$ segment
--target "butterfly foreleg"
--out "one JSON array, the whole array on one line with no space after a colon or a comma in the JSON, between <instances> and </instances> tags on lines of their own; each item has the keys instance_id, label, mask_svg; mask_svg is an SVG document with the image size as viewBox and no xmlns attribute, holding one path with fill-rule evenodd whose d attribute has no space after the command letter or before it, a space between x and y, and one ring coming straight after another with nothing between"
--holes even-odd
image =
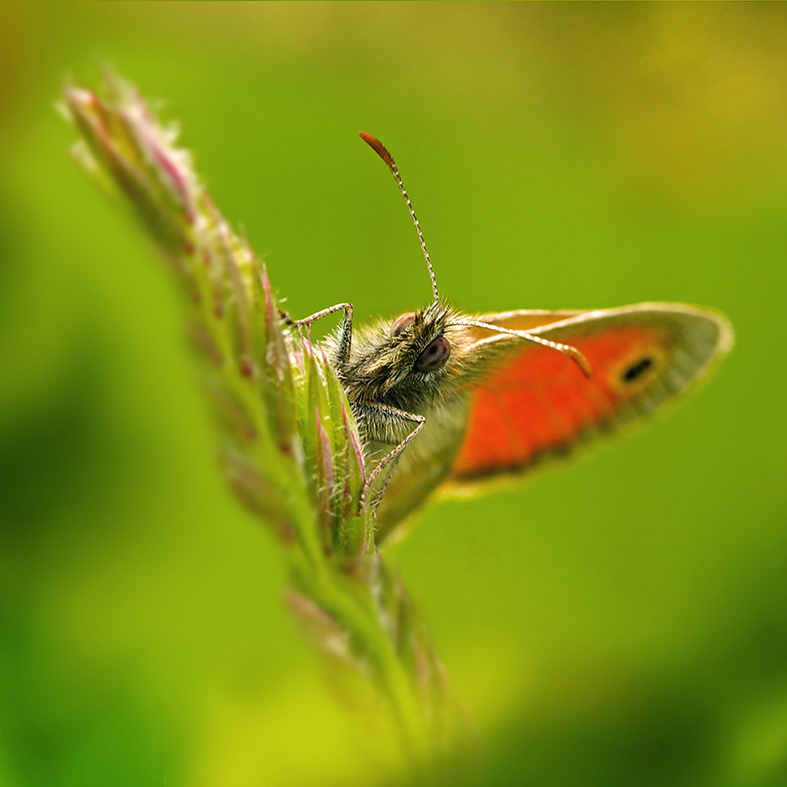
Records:
<instances>
[{"instance_id":1,"label":"butterfly foreleg","mask_svg":"<svg viewBox=\"0 0 787 787\"><path fill-rule=\"evenodd\" d=\"M285 310L279 310L280 317L287 325L298 328L307 327L322 318L341 310L345 311L344 316L339 332L337 346L337 360L340 364L349 362L352 337L352 329L353 307L350 303L340 303L322 310L300 320L293 320Z\"/></svg>"},{"instance_id":2,"label":"butterfly foreleg","mask_svg":"<svg viewBox=\"0 0 787 787\"><path fill-rule=\"evenodd\" d=\"M396 462L402 453L424 427L426 420L424 416L412 413L386 405L370 403L356 405L357 412L366 423L367 431L375 436L380 442L395 442L396 438L392 439L387 439L391 434L395 434L403 423L416 423L415 428L399 441L391 451L380 459L365 482L361 495L360 502L364 506L369 491L383 470L391 464ZM387 482L380 491L380 498L387 487Z\"/></svg>"}]
</instances>

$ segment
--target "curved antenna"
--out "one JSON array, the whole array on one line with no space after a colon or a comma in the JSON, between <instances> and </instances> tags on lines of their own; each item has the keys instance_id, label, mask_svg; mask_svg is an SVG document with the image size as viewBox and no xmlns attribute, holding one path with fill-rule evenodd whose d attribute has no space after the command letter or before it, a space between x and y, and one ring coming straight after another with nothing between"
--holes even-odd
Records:
<instances>
[{"instance_id":1,"label":"curved antenna","mask_svg":"<svg viewBox=\"0 0 787 787\"><path fill-rule=\"evenodd\" d=\"M545 339L537 335L505 328L480 321L470 319L460 318L450 323L485 328L497 332L518 337L525 340L556 350L574 361L587 379L591 378L592 374L591 366L584 354L574 347Z\"/></svg>"},{"instance_id":2,"label":"curved antenna","mask_svg":"<svg viewBox=\"0 0 787 787\"><path fill-rule=\"evenodd\" d=\"M432 285L435 303L439 299L436 281L432 265L421 228L393 158L383 144L373 136L365 132L359 132L359 136L375 151L386 164L394 176L400 191L402 194L415 226L428 269Z\"/></svg>"}]
</instances>

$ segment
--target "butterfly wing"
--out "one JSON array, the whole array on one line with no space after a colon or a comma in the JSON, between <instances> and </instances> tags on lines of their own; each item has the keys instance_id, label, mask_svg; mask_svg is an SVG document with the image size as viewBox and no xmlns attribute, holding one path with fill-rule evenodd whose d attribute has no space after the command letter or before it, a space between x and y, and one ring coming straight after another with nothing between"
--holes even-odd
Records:
<instances>
[{"instance_id":1,"label":"butterfly wing","mask_svg":"<svg viewBox=\"0 0 787 787\"><path fill-rule=\"evenodd\" d=\"M477 353L496 347L492 364L471 388L466 430L448 478L455 484L473 484L505 474L520 474L544 457L561 454L599 434L617 430L649 414L667 400L685 392L705 376L734 343L730 322L717 312L679 304L640 304L602 311L560 313L555 320L548 320L548 313L512 312L478 318L501 327L527 332L578 348L587 358L593 371L592 379L586 379L576 365L556 351L505 335L477 329ZM545 322L532 325L541 313Z\"/></svg>"},{"instance_id":2,"label":"butterfly wing","mask_svg":"<svg viewBox=\"0 0 787 787\"><path fill-rule=\"evenodd\" d=\"M594 376L588 380L571 360L554 350L479 327L467 327L468 379L463 393L429 416L424 430L404 454L377 512L377 543L382 544L391 534L407 532L398 525L438 487L451 494L478 489L499 478L520 476L546 457L560 457L597 436L615 431L648 415L663 403L694 388L732 347L733 333L729 320L715 311L679 304L653 303L596 311L519 311L482 315L474 319L508 329L524 331L578 348L588 359Z\"/></svg>"}]
</instances>

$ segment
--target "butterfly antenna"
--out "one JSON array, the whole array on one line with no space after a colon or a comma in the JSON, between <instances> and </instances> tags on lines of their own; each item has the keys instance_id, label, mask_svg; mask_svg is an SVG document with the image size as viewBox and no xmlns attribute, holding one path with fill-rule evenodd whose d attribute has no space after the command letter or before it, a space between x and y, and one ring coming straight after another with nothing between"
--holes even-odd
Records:
<instances>
[{"instance_id":1,"label":"butterfly antenna","mask_svg":"<svg viewBox=\"0 0 787 787\"><path fill-rule=\"evenodd\" d=\"M376 152L385 163L393 174L414 223L429 272L432 285L435 303L439 299L437 286L434 271L421 228L393 158L389 152L381 142L371 135L365 132L360 132L359 136Z\"/></svg>"},{"instance_id":2,"label":"butterfly antenna","mask_svg":"<svg viewBox=\"0 0 787 787\"><path fill-rule=\"evenodd\" d=\"M584 354L574 347L545 339L537 335L522 331L508 329L480 321L468 319L458 319L455 324L467 325L484 328L497 332L513 336L556 350L574 361L587 379L591 378L592 374L591 366Z\"/></svg>"}]
</instances>

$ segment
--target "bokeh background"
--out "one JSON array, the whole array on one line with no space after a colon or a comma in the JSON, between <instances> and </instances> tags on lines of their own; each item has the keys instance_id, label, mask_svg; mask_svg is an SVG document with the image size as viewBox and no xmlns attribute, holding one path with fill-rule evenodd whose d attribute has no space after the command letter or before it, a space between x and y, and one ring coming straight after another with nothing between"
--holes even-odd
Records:
<instances>
[{"instance_id":1,"label":"bokeh background","mask_svg":"<svg viewBox=\"0 0 787 787\"><path fill-rule=\"evenodd\" d=\"M356 135L363 128L382 138L395 154L422 221L442 290L465 311L612 306L650 299L708 304L727 312L737 329L737 347L710 384L678 411L638 435L507 492L432 506L397 553L397 563L428 618L456 691L474 717L485 752L488 785L771 787L787 784L787 509L784 320L787 275L787 7L781 4L311 4L3 3L0 17L0 784L12 786L329 787L396 783L399 763L390 737L340 700L283 609L284 564L270 536L225 491L212 455L211 430L185 353L178 291L137 227L90 184L66 154L73 135L53 109L64 75L96 85L101 61L110 63L177 119L220 208L266 257L271 278L297 316L349 299L361 320L408 310L429 300L429 284L412 227L390 176Z\"/></svg>"}]
</instances>

